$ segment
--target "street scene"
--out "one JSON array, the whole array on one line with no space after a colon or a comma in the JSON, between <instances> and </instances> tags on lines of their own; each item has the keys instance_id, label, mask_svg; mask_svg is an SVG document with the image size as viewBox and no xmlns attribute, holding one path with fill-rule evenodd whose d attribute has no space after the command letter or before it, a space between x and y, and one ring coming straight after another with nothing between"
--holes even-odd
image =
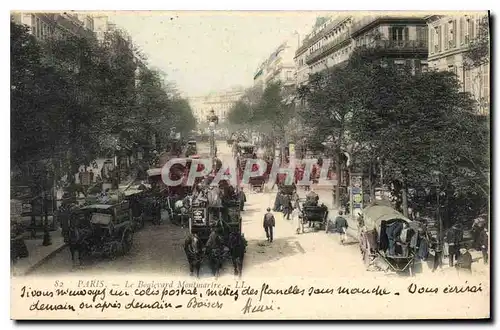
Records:
<instances>
[{"instance_id":1,"label":"street scene","mask_svg":"<svg viewBox=\"0 0 500 330\"><path fill-rule=\"evenodd\" d=\"M35 276L122 274L151 274L199 278L320 277L333 278L413 278L478 277L489 281L490 237L490 37L488 13L370 15L307 12L295 17L271 13L256 17L209 13L200 14L166 13L154 16L121 14L12 12L11 21L11 273L12 277ZM246 27L255 24L262 27L246 35Z\"/></svg>"}]
</instances>

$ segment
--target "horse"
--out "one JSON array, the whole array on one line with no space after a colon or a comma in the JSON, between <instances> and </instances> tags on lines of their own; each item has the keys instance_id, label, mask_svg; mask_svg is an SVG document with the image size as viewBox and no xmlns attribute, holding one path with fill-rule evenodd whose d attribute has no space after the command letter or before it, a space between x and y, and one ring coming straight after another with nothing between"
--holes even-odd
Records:
<instances>
[{"instance_id":1,"label":"horse","mask_svg":"<svg viewBox=\"0 0 500 330\"><path fill-rule=\"evenodd\" d=\"M234 269L234 275L238 275L241 278L242 275L243 261L246 250L247 242L243 235L239 233L232 232L229 236L228 244Z\"/></svg>"},{"instance_id":2,"label":"horse","mask_svg":"<svg viewBox=\"0 0 500 330\"><path fill-rule=\"evenodd\" d=\"M223 245L220 236L215 229L213 229L207 241L206 246L206 252L208 256L211 270L213 276L218 277L220 273L220 269L222 268L223 256Z\"/></svg>"},{"instance_id":3,"label":"horse","mask_svg":"<svg viewBox=\"0 0 500 330\"><path fill-rule=\"evenodd\" d=\"M201 266L202 261L204 257L203 249L203 245L199 237L195 234L190 234L186 239L184 243L184 249L189 264L190 270L190 275L193 276L196 270L196 277L199 278L199 274Z\"/></svg>"},{"instance_id":4,"label":"horse","mask_svg":"<svg viewBox=\"0 0 500 330\"><path fill-rule=\"evenodd\" d=\"M85 254L89 254L90 248L88 243L87 238L89 231L82 227L80 223L79 215L74 213L70 211L71 212L68 216L68 223L66 239L70 251L73 267L81 265L83 258ZM78 252L78 264L75 256Z\"/></svg>"}]
</instances>

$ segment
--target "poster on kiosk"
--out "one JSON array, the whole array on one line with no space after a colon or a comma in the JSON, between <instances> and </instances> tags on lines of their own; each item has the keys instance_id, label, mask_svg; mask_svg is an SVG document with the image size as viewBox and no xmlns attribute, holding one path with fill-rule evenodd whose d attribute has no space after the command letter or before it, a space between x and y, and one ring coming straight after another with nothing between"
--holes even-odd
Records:
<instances>
[{"instance_id":1,"label":"poster on kiosk","mask_svg":"<svg viewBox=\"0 0 500 330\"><path fill-rule=\"evenodd\" d=\"M350 178L350 190L349 195L350 199L350 212L352 216L357 216L362 213L363 205L362 174L356 173L351 173Z\"/></svg>"}]
</instances>

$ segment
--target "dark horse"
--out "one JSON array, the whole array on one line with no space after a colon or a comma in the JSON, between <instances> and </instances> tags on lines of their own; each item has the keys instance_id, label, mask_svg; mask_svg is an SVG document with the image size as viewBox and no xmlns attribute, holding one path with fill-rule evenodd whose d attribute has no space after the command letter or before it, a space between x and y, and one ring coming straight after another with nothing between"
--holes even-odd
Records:
<instances>
[{"instance_id":1,"label":"dark horse","mask_svg":"<svg viewBox=\"0 0 500 330\"><path fill-rule=\"evenodd\" d=\"M186 239L184 245L184 250L186 254L188 261L190 269L190 275L193 275L196 270L196 276L199 277L200 270L202 261L204 256L203 251L203 245L199 237L195 234L190 234Z\"/></svg>"},{"instance_id":2,"label":"dark horse","mask_svg":"<svg viewBox=\"0 0 500 330\"><path fill-rule=\"evenodd\" d=\"M213 276L218 277L220 273L222 266L224 256L223 255L224 249L221 238L214 227L211 233L206 244L206 251L209 261L211 270Z\"/></svg>"},{"instance_id":3,"label":"dark horse","mask_svg":"<svg viewBox=\"0 0 500 330\"><path fill-rule=\"evenodd\" d=\"M242 272L244 256L246 251L247 242L243 235L240 233L231 232L229 236L228 244L234 269L234 275L242 276Z\"/></svg>"},{"instance_id":4,"label":"dark horse","mask_svg":"<svg viewBox=\"0 0 500 330\"><path fill-rule=\"evenodd\" d=\"M83 256L90 252L89 244L87 239L91 233L90 229L84 227L84 215L79 213L78 211L68 211L68 214L66 214L66 219L64 219L63 228L66 243L68 244L71 255L72 261L73 266L77 266L81 265L82 260ZM76 254L78 254L78 264L77 261Z\"/></svg>"}]
</instances>

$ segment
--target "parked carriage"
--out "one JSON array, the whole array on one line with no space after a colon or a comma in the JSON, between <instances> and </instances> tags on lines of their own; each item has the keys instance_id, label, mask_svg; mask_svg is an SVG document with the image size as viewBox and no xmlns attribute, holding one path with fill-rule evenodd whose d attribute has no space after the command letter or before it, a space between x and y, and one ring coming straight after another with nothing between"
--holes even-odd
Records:
<instances>
[{"instance_id":1,"label":"parked carriage","mask_svg":"<svg viewBox=\"0 0 500 330\"><path fill-rule=\"evenodd\" d=\"M70 210L68 216L62 218L63 235L70 248L73 262L76 262L76 252L81 262L83 254L91 256L99 255L112 258L129 253L133 245L133 240L134 226L128 200L113 204L94 204Z\"/></svg>"},{"instance_id":2,"label":"parked carriage","mask_svg":"<svg viewBox=\"0 0 500 330\"><path fill-rule=\"evenodd\" d=\"M362 258L367 269L371 266L387 271L392 271L398 273L405 273L414 274L418 261L416 257L416 247L420 239L425 239L423 234L420 230L420 224L409 219L402 214L391 207L387 202L381 201L376 201L362 210L362 222L359 231L359 239ZM394 239L389 237L391 233L388 227L399 224L403 225L406 224L410 229L409 234L412 238L412 242L401 242L396 237L395 242L395 254L389 253L389 239Z\"/></svg>"}]
</instances>

